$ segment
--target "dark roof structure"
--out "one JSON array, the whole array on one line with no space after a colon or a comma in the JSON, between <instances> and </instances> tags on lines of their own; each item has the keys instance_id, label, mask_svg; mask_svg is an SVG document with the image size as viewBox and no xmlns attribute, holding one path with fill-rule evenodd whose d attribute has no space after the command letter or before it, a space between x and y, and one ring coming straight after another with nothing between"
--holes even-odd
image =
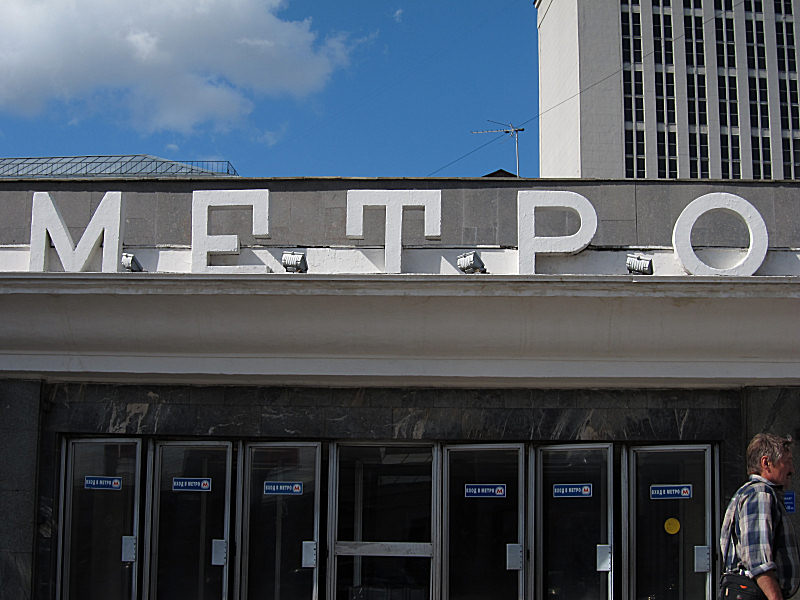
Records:
<instances>
[{"instance_id":1,"label":"dark roof structure","mask_svg":"<svg viewBox=\"0 0 800 600\"><path fill-rule=\"evenodd\" d=\"M99 155L93 156L10 158L0 158L0 178L99 178L196 177L238 177L237 171L229 161L175 161L148 155Z\"/></svg>"},{"instance_id":2,"label":"dark roof structure","mask_svg":"<svg viewBox=\"0 0 800 600\"><path fill-rule=\"evenodd\" d=\"M499 169L495 171L487 174L482 177L489 178L502 178L506 177L517 178L518 176L503 169Z\"/></svg>"}]
</instances>

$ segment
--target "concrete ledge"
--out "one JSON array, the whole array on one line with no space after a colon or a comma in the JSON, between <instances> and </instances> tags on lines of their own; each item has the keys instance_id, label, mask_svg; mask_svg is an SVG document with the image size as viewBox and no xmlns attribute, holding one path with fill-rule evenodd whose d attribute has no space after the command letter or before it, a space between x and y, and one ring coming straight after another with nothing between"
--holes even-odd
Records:
<instances>
[{"instance_id":1,"label":"concrete ledge","mask_svg":"<svg viewBox=\"0 0 800 600\"><path fill-rule=\"evenodd\" d=\"M537 387L546 386L686 386L793 385L800 382L800 281L796 278L677 278L657 281L646 277L530 277L334 276L279 275L262 277L144 276L63 275L9 276L0 278L0 373L6 376L68 380L357 385Z\"/></svg>"}]
</instances>

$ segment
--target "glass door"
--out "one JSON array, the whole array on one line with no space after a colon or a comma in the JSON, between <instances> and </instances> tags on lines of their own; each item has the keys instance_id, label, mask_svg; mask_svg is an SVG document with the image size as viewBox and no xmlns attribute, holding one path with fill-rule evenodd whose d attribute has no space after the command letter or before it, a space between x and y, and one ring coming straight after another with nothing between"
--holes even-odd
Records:
<instances>
[{"instance_id":1,"label":"glass door","mask_svg":"<svg viewBox=\"0 0 800 600\"><path fill-rule=\"evenodd\" d=\"M613 454L611 445L544 446L538 452L536 488L538 490L536 504L536 529L535 533L537 562L536 597L548 600L606 600L612 597L613 511Z\"/></svg>"},{"instance_id":2,"label":"glass door","mask_svg":"<svg viewBox=\"0 0 800 600\"><path fill-rule=\"evenodd\" d=\"M156 445L155 452L153 484L151 569L150 580L150 598L158 600L217 600L227 598L228 580L228 553L232 447L230 443L204 442L164 442Z\"/></svg>"},{"instance_id":3,"label":"glass door","mask_svg":"<svg viewBox=\"0 0 800 600\"><path fill-rule=\"evenodd\" d=\"M74 440L67 443L64 498L62 520L65 524L62 542L61 598L79 600L134 599L137 593L139 506L140 442L136 440L99 440Z\"/></svg>"},{"instance_id":4,"label":"glass door","mask_svg":"<svg viewBox=\"0 0 800 600\"><path fill-rule=\"evenodd\" d=\"M631 582L632 598L646 600L694 600L712 597L711 559L712 537L711 451L710 446L634 447L630 452L631 481L629 499L631 510Z\"/></svg>"},{"instance_id":5,"label":"glass door","mask_svg":"<svg viewBox=\"0 0 800 600\"><path fill-rule=\"evenodd\" d=\"M439 463L437 449L432 446L388 445L334 445L331 450L328 526L329 530L328 600L424 600L438 597L436 562L434 558L438 527L438 480L435 476Z\"/></svg>"},{"instance_id":6,"label":"glass door","mask_svg":"<svg viewBox=\"0 0 800 600\"><path fill-rule=\"evenodd\" d=\"M250 600L316 600L318 593L317 584L318 556L320 443L299 444L248 444L245 453L245 465L242 543L241 592L240 597Z\"/></svg>"},{"instance_id":7,"label":"glass door","mask_svg":"<svg viewBox=\"0 0 800 600\"><path fill-rule=\"evenodd\" d=\"M446 448L444 479L444 552L443 556L444 598L452 600L510 600L523 599L526 555L524 549L524 457L522 445L485 445L481 446L454 446Z\"/></svg>"}]
</instances>

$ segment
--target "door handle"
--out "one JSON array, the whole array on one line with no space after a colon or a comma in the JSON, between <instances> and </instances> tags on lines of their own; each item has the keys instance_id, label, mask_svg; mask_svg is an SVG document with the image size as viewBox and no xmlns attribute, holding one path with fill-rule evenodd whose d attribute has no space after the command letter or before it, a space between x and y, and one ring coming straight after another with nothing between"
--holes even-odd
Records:
<instances>
[{"instance_id":1,"label":"door handle","mask_svg":"<svg viewBox=\"0 0 800 600\"><path fill-rule=\"evenodd\" d=\"M700 573L706 572L706 573L711 571L711 548L708 546L694 546L694 571Z\"/></svg>"},{"instance_id":2,"label":"door handle","mask_svg":"<svg viewBox=\"0 0 800 600\"><path fill-rule=\"evenodd\" d=\"M301 568L317 568L317 541L302 541L302 561Z\"/></svg>"},{"instance_id":3,"label":"door handle","mask_svg":"<svg viewBox=\"0 0 800 600\"><path fill-rule=\"evenodd\" d=\"M612 556L612 545L596 545L596 570L599 572L611 572Z\"/></svg>"},{"instance_id":4,"label":"door handle","mask_svg":"<svg viewBox=\"0 0 800 600\"><path fill-rule=\"evenodd\" d=\"M522 544L506 544L506 570L523 570L523 549Z\"/></svg>"},{"instance_id":5,"label":"door handle","mask_svg":"<svg viewBox=\"0 0 800 600\"><path fill-rule=\"evenodd\" d=\"M227 541L223 539L212 539L212 547L211 566L224 566L227 561Z\"/></svg>"},{"instance_id":6,"label":"door handle","mask_svg":"<svg viewBox=\"0 0 800 600\"><path fill-rule=\"evenodd\" d=\"M137 540L136 536L122 536L121 559L122 562L127 562L131 563L136 561L137 549Z\"/></svg>"}]
</instances>

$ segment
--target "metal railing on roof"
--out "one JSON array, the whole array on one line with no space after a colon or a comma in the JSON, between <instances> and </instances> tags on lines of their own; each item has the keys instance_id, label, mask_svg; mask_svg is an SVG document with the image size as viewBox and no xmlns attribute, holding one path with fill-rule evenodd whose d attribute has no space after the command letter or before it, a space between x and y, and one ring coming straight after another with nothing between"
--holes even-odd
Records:
<instances>
[{"instance_id":1,"label":"metal railing on roof","mask_svg":"<svg viewBox=\"0 0 800 600\"><path fill-rule=\"evenodd\" d=\"M119 155L101 156L92 156L13 158L0 158L0 177L11 178L24 178L28 177L47 178L142 177L238 176L237 171L229 161L175 161L147 155Z\"/></svg>"}]
</instances>

